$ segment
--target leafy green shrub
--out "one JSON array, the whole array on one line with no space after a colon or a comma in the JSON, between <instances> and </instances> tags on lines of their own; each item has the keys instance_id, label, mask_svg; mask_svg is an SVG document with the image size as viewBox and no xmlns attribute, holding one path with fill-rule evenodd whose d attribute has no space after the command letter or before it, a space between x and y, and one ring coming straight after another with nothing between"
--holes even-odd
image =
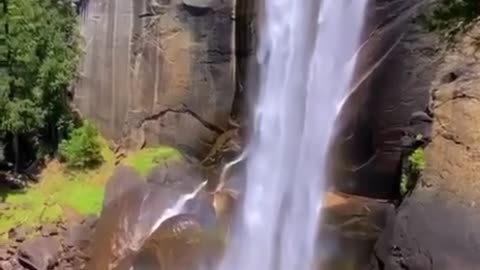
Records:
<instances>
[{"instance_id":1,"label":"leafy green shrub","mask_svg":"<svg viewBox=\"0 0 480 270\"><path fill-rule=\"evenodd\" d=\"M425 169L426 164L425 159L425 153L423 149L422 148L418 148L410 155L408 159L411 166L414 171L419 172Z\"/></svg>"},{"instance_id":2,"label":"leafy green shrub","mask_svg":"<svg viewBox=\"0 0 480 270\"><path fill-rule=\"evenodd\" d=\"M404 196L413 189L422 172L425 168L426 164L425 157L425 153L423 148L418 148L409 155L407 160L403 167L400 184L400 195Z\"/></svg>"},{"instance_id":3,"label":"leafy green shrub","mask_svg":"<svg viewBox=\"0 0 480 270\"><path fill-rule=\"evenodd\" d=\"M82 169L94 166L100 164L103 160L101 153L101 145L98 139L98 132L94 125L87 121L86 120L82 126L73 130L70 135L68 140L62 141L59 147L59 153L62 160L65 161L68 167L76 169Z\"/></svg>"},{"instance_id":4,"label":"leafy green shrub","mask_svg":"<svg viewBox=\"0 0 480 270\"><path fill-rule=\"evenodd\" d=\"M437 5L428 13L423 16L423 21L426 27L431 31L440 31L444 33L447 38L451 38L457 33L464 30L470 23L479 17L480 13L480 0L439 0Z\"/></svg>"}]
</instances>

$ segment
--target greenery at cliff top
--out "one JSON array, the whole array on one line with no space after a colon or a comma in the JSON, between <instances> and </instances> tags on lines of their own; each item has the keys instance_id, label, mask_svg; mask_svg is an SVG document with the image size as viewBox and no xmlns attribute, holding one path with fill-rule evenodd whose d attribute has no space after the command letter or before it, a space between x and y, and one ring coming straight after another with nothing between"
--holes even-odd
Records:
<instances>
[{"instance_id":1,"label":"greenery at cliff top","mask_svg":"<svg viewBox=\"0 0 480 270\"><path fill-rule=\"evenodd\" d=\"M13 192L0 188L0 204L9 208L0 210L0 238L5 238L9 229L18 225L25 224L33 226L39 224L53 222L60 220L74 220L83 215L94 214L99 214L102 204L105 184L113 173L115 166L114 155L104 140L100 139L102 143L102 156L105 162L99 167L89 170L69 170L63 165L57 161L50 162L41 177L39 184L33 185L24 192ZM168 159L180 158L179 151L169 147L158 147L154 148L147 148L130 155L121 163L131 166L143 175L147 174L156 164Z\"/></svg>"},{"instance_id":2,"label":"greenery at cliff top","mask_svg":"<svg viewBox=\"0 0 480 270\"><path fill-rule=\"evenodd\" d=\"M447 38L451 38L457 33L465 30L468 25L480 16L480 0L439 0L431 11L424 15L422 19L425 25L429 30L442 32Z\"/></svg>"}]
</instances>

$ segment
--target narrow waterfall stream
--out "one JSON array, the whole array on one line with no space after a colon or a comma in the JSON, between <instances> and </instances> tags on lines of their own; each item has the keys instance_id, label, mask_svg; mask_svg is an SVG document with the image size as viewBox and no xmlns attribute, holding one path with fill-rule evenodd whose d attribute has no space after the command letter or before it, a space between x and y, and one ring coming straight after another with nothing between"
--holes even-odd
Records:
<instances>
[{"instance_id":1,"label":"narrow waterfall stream","mask_svg":"<svg viewBox=\"0 0 480 270\"><path fill-rule=\"evenodd\" d=\"M253 113L254 129L249 144L249 155L247 163L247 185L242 211L237 221L232 241L220 266L219 270L305 270L312 269L315 255L315 242L320 220L320 211L326 184L326 168L327 152L337 114L349 90L356 61L357 50L368 0L265 0L260 32L261 42L257 58L261 66L261 81L259 97Z\"/></svg>"}]
</instances>

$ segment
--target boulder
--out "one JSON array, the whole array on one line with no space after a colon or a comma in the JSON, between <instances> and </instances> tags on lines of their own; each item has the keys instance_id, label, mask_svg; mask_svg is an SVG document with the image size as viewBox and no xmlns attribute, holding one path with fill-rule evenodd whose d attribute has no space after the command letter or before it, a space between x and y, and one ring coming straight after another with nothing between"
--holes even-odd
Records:
<instances>
[{"instance_id":1,"label":"boulder","mask_svg":"<svg viewBox=\"0 0 480 270\"><path fill-rule=\"evenodd\" d=\"M17 242L22 242L26 240L27 235L31 232L31 228L30 228L26 226L17 226L19 227L11 228L8 232L8 236L10 240L13 240Z\"/></svg>"},{"instance_id":2,"label":"boulder","mask_svg":"<svg viewBox=\"0 0 480 270\"><path fill-rule=\"evenodd\" d=\"M46 270L53 266L58 260L62 251L62 247L59 238L49 237L51 238L35 238L26 242L19 246L18 255L18 259L21 264L29 269L36 270Z\"/></svg>"}]
</instances>

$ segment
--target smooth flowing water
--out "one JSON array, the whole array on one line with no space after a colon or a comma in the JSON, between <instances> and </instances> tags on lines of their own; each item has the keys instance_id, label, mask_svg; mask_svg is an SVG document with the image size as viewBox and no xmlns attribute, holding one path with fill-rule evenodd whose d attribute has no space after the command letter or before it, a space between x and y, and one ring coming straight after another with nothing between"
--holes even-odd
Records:
<instances>
[{"instance_id":1,"label":"smooth flowing water","mask_svg":"<svg viewBox=\"0 0 480 270\"><path fill-rule=\"evenodd\" d=\"M315 256L315 244L326 181L326 169L327 151L334 129L334 125L339 109L348 93L353 75L367 0L264 0L260 34L261 41L257 58L261 66L261 80L260 91L254 114L254 128L249 144L249 154L247 162L247 186L241 214L237 222L232 241L224 259L218 268L222 270L303 270L312 269Z\"/></svg>"}]
</instances>

